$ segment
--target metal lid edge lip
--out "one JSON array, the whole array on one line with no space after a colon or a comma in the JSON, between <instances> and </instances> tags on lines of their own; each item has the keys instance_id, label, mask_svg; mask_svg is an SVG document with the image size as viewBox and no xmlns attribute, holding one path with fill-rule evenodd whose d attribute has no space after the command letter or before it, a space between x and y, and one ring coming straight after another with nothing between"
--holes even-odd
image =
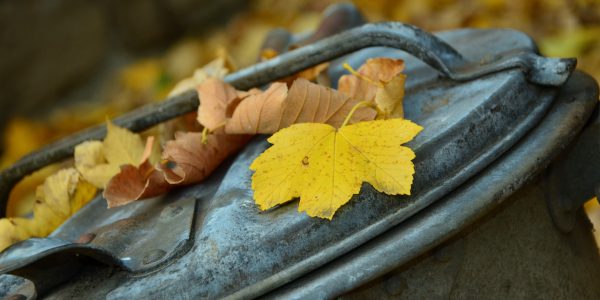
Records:
<instances>
[{"instance_id":1,"label":"metal lid edge lip","mask_svg":"<svg viewBox=\"0 0 600 300\"><path fill-rule=\"evenodd\" d=\"M276 288L309 272L328 262L337 258L342 254L357 248L393 227L420 213L439 199L478 174L500 156L520 141L543 119L550 108L555 101L540 101L544 105L539 105L527 115L525 119L516 126L510 134L505 136L496 143L483 151L482 155L467 165L461 174L448 179L444 184L424 191L421 195L415 194L411 197L417 197L413 204L413 209L407 210L401 210L389 215L357 232L351 238L345 239L330 247L326 248L317 255L302 261L284 271L272 275L252 285L243 288L226 297L233 299L255 297ZM557 94L548 92L546 96L554 98Z\"/></svg>"},{"instance_id":2,"label":"metal lid edge lip","mask_svg":"<svg viewBox=\"0 0 600 300\"><path fill-rule=\"evenodd\" d=\"M534 129L527 137L499 160L493 163L483 171L482 177L473 180L469 188L462 188L452 193L442 202L436 203L426 210L394 228L370 243L335 261L330 265L277 290L270 294L265 298L299 299L305 297L329 298L334 297L370 280L436 246L460 231L460 229L477 220L498 205L513 192L542 170L561 149L555 144L563 144L573 139L572 132L581 130L587 118L596 104L598 95L596 90L596 95L587 99L581 99L576 103L568 103L568 96L563 95L562 101L557 104L539 126ZM365 270L367 266L374 266L373 259L382 256L389 260L394 260L395 264L382 268L375 267L359 276L350 270L354 268ZM582 72L575 72L575 80L587 81L588 86L594 80ZM520 176L503 176L505 172L517 170ZM555 123L563 121L564 126L557 130ZM235 294L230 298L245 298ZM524 156L530 156L527 160L519 159ZM481 201L471 201L477 197ZM496 191L490 191L495 185ZM547 138L550 133L553 138Z\"/></svg>"}]
</instances>

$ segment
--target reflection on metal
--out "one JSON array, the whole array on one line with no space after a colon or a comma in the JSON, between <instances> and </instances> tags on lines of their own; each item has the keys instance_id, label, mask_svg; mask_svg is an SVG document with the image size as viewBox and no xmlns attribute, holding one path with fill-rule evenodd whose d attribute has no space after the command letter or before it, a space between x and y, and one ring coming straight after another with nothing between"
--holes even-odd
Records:
<instances>
[{"instance_id":1,"label":"reflection on metal","mask_svg":"<svg viewBox=\"0 0 600 300\"><path fill-rule=\"evenodd\" d=\"M159 270L177 257L185 253L193 244L193 229L196 212L195 208L196 200L192 197L187 197L173 201L161 201L157 199L109 211L104 208L105 200L99 197L53 233L52 238L33 238L14 245L0 255L0 272L16 274L32 280L39 291L48 289L70 278L78 269L82 259L86 257L136 273L145 273ZM70 266L64 269L48 271L48 263L55 265L63 263ZM108 225L86 226L91 217L97 225L104 223ZM54 278L51 283L43 282L42 277ZM78 232L87 231L78 237Z\"/></svg>"},{"instance_id":2,"label":"reflection on metal","mask_svg":"<svg viewBox=\"0 0 600 300\"><path fill-rule=\"evenodd\" d=\"M37 298L36 290L34 285L31 281L21 277L10 275L5 274L0 276L0 299L27 300L33 300Z\"/></svg>"}]
</instances>

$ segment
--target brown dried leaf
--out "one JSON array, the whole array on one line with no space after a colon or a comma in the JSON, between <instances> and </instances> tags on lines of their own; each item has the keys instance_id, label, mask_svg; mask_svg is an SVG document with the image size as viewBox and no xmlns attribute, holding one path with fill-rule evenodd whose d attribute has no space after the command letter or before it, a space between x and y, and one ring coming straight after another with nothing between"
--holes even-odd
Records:
<instances>
[{"instance_id":1,"label":"brown dried leaf","mask_svg":"<svg viewBox=\"0 0 600 300\"><path fill-rule=\"evenodd\" d=\"M159 195L167 192L171 186L166 181L162 173L157 169L147 160L138 167L131 165L122 165L119 173L112 178L108 183L103 193L104 198L107 200L108 208L112 208L124 205L134 201Z\"/></svg>"},{"instance_id":2,"label":"brown dried leaf","mask_svg":"<svg viewBox=\"0 0 600 300\"><path fill-rule=\"evenodd\" d=\"M195 70L193 75L178 82L168 95L168 97L173 97L195 88L202 83L210 78L222 79L228 74L233 66L227 53L220 50L221 53L218 58L200 68ZM167 141L173 139L175 131L195 131L200 130L197 119L198 117L196 112L192 112L174 120L168 121L159 125L160 141Z\"/></svg>"},{"instance_id":3,"label":"brown dried leaf","mask_svg":"<svg viewBox=\"0 0 600 300\"><path fill-rule=\"evenodd\" d=\"M245 145L250 140L251 136L245 135L230 135L212 134L208 136L208 140L206 144L202 144L202 133L192 132L179 132L175 134L176 140L167 142L163 152L163 159L167 161L159 166L164 174L165 180L171 184L184 185L199 182L203 180L213 172L226 158L235 153Z\"/></svg>"},{"instance_id":4,"label":"brown dried leaf","mask_svg":"<svg viewBox=\"0 0 600 300\"><path fill-rule=\"evenodd\" d=\"M296 79L289 90L283 83L274 83L263 93L250 96L242 101L235 110L231 118L226 125L225 132L231 134L242 134L273 133L292 124L309 122L326 123L339 128L348 114L360 101L349 97L335 90L312 83L304 79ZM376 113L372 108L364 107L357 110L352 116L351 123L373 119Z\"/></svg>"},{"instance_id":5,"label":"brown dried leaf","mask_svg":"<svg viewBox=\"0 0 600 300\"><path fill-rule=\"evenodd\" d=\"M266 91L259 93L251 94L240 103L233 112L231 119L227 121L225 129L226 133L231 134L244 134L271 133L277 131L283 111L283 104L288 94L288 89L286 84L277 82L272 84Z\"/></svg>"},{"instance_id":6,"label":"brown dried leaf","mask_svg":"<svg viewBox=\"0 0 600 300\"><path fill-rule=\"evenodd\" d=\"M199 182L208 176L219 166L222 161L245 145L251 136L243 135L209 135L207 144L202 144L202 133L196 132L185 133L179 132L174 135L176 139L167 143L163 152L164 163L155 166L149 161L155 140L151 137L147 141L146 148L141 156L143 160L138 168L131 164L122 165L119 173L114 176L107 184L103 194L110 208L124 205L134 201L151 197L166 193L170 189L176 186Z\"/></svg>"},{"instance_id":7,"label":"brown dried leaf","mask_svg":"<svg viewBox=\"0 0 600 300\"><path fill-rule=\"evenodd\" d=\"M196 87L200 100L200 104L198 108L198 122L211 131L223 126L227 117L227 112L233 109L229 107L235 107L239 102L240 96L244 97L246 94L240 94L230 85L217 78L209 78Z\"/></svg>"},{"instance_id":8,"label":"brown dried leaf","mask_svg":"<svg viewBox=\"0 0 600 300\"><path fill-rule=\"evenodd\" d=\"M338 82L338 90L343 93L351 97L364 101L373 101L379 88L382 86L376 83L386 84L401 73L404 69L404 62L398 59L382 58L373 58L366 61L357 71L358 73L371 81L364 80L353 74L345 75L340 78Z\"/></svg>"},{"instance_id":9,"label":"brown dried leaf","mask_svg":"<svg viewBox=\"0 0 600 300\"><path fill-rule=\"evenodd\" d=\"M404 74L399 74L383 85L377 92L375 96L375 102L377 106L383 113L386 118L404 118L403 103L403 99L405 91L404 88L406 77Z\"/></svg>"},{"instance_id":10,"label":"brown dried leaf","mask_svg":"<svg viewBox=\"0 0 600 300\"><path fill-rule=\"evenodd\" d=\"M145 148L141 156L141 162L138 167L131 164L125 164L120 167L120 172L111 178L106 185L103 195L107 201L108 208L118 207L140 199L148 198L162 194L168 191L170 187L168 183L164 180L164 177L161 171L153 166L152 162L154 161L153 156L155 156L155 149L154 136L147 139Z\"/></svg>"},{"instance_id":11,"label":"brown dried leaf","mask_svg":"<svg viewBox=\"0 0 600 300\"><path fill-rule=\"evenodd\" d=\"M196 111L189 113L185 114L175 119L159 124L158 129L156 133L159 137L161 143L165 143L165 142L173 139L175 132L182 131L202 131L203 127L202 125L198 123L198 115Z\"/></svg>"}]
</instances>

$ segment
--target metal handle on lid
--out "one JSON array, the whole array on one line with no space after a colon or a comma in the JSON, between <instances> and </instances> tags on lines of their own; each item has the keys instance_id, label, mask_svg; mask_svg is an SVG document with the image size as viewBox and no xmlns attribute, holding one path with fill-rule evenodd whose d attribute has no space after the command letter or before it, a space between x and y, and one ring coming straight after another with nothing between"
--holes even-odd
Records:
<instances>
[{"instance_id":1,"label":"metal handle on lid","mask_svg":"<svg viewBox=\"0 0 600 300\"><path fill-rule=\"evenodd\" d=\"M235 72L225 77L225 81L242 90L267 84L278 79L286 77L313 66L342 56L364 48L379 46L385 46L403 50L413 55L437 70L448 78L459 81L471 80L487 74L518 68L525 72L529 81L537 84L558 86L564 83L575 67L576 59L550 59L528 53L482 65L468 61L452 47L437 37L414 26L393 22L387 23L369 24L349 30L281 55L272 59ZM0 217L5 216L8 197L13 186L25 176L43 167L73 155L74 147L85 140L101 140L106 134L106 125L100 125L80 132L27 155L0 173ZM157 124L193 111L198 107L198 97L195 91L189 91L159 103L147 105L115 119L113 123L134 131L141 131Z\"/></svg>"}]
</instances>

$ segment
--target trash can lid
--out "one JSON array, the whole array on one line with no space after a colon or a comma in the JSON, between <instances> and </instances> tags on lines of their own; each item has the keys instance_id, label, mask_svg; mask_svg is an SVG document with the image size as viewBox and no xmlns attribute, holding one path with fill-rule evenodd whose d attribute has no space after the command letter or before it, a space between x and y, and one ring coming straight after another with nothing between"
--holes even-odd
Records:
<instances>
[{"instance_id":1,"label":"trash can lid","mask_svg":"<svg viewBox=\"0 0 600 300\"><path fill-rule=\"evenodd\" d=\"M481 30L467 29L437 33L434 37L411 26L395 23L367 25L299 49L232 75L228 81L247 87L270 81L286 72L292 72L366 46L384 46L357 51L342 59L356 66L369 57L385 56L405 59L408 76L405 101L405 117L423 126L425 130L409 145L416 153L414 183L411 196L391 196L382 194L365 184L360 193L338 211L332 221L311 218L297 212L295 201L264 213L259 211L252 198L250 164L267 146L264 136L255 138L230 165L222 168L206 182L171 193L164 197L110 210L103 208L103 199L99 198L76 214L52 234L51 239L38 239L15 245L0 255L0 271L22 274L35 269L36 263L50 256L84 254L141 275L104 285L112 290L109 295L116 298L167 295L184 291L191 296L215 298L231 295L245 297L261 295L312 271L357 248L425 209L460 186L468 188L471 179L509 150L527 134L544 118L574 66L572 61L543 58L537 55L536 46L528 36L514 30ZM334 79L341 74L339 61L332 63L331 74ZM95 234L88 243L74 243L81 234ZM597 98L592 87L581 98ZM275 67L284 63L292 66L283 71ZM577 79L590 86L589 79ZM89 220L104 220L100 225ZM403 51L389 48L399 46Z\"/></svg>"}]
</instances>

